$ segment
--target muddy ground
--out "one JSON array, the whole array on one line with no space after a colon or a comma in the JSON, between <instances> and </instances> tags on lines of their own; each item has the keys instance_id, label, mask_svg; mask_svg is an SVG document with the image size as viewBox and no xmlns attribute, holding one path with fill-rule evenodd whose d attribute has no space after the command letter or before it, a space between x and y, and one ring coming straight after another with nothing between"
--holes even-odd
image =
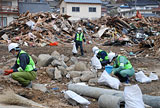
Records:
<instances>
[{"instance_id":1,"label":"muddy ground","mask_svg":"<svg viewBox=\"0 0 160 108\"><path fill-rule=\"evenodd\" d=\"M50 86L47 86L49 91L46 93L41 92L37 90L29 89L22 88L21 86L16 83L10 82L6 80L1 75L0 82L0 87L4 88L0 90L5 90L10 88L16 92L18 94L32 100L41 104L49 106L51 108L79 108L79 106L72 106L68 104L63 95L62 90L67 90L67 82L69 82L69 80L65 78L63 78L62 82L55 81L50 79L47 75L45 71L45 68L40 68L38 71L38 79L34 81L36 83L47 84ZM133 56L129 56L129 59L133 65L136 71L144 69L147 73L152 72L156 72L160 77L160 62L159 57L153 56L149 56L153 54L151 54L146 51L141 54L140 53L138 57ZM72 56L72 46L68 44L64 45L54 46L51 47L49 46L41 47L22 47L22 49L26 51L30 54L34 54L38 56L40 54L50 54L55 50L64 55L70 57ZM160 81L156 81L149 83L145 84L141 84L137 82L132 77L131 84L137 84L139 85L141 89L143 94L153 95L156 96L160 96L160 90L159 92L160 86ZM101 46L100 48L109 52L111 50L115 52L127 55L126 51L127 52L134 51L138 50L137 46L132 47L124 46ZM1 44L0 49L0 64L1 62L0 68L4 69L8 68L12 65L10 64L3 65L1 64L6 62L13 57L12 55L8 53L7 46ZM84 46L85 54L84 58L89 58L93 56L92 49L93 45L86 45ZM91 103L88 108L98 108L97 100L90 98L86 97ZM56 88L54 87L60 88L57 90L52 90L52 88ZM101 86L99 87L107 88L109 88L105 86ZM124 87L121 87L120 90L124 90ZM95 85L98 86L100 85Z\"/></svg>"}]
</instances>

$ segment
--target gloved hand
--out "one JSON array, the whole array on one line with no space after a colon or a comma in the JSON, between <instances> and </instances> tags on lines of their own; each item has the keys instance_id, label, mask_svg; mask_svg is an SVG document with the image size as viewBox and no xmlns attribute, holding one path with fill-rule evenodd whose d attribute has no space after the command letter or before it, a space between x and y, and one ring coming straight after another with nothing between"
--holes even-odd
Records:
<instances>
[{"instance_id":1,"label":"gloved hand","mask_svg":"<svg viewBox=\"0 0 160 108\"><path fill-rule=\"evenodd\" d=\"M9 69L4 71L4 75L8 75L12 73L13 73L13 69Z\"/></svg>"},{"instance_id":2,"label":"gloved hand","mask_svg":"<svg viewBox=\"0 0 160 108\"><path fill-rule=\"evenodd\" d=\"M114 71L112 71L110 75L113 76L114 76Z\"/></svg>"},{"instance_id":3,"label":"gloved hand","mask_svg":"<svg viewBox=\"0 0 160 108\"><path fill-rule=\"evenodd\" d=\"M86 45L86 42L83 43Z\"/></svg>"}]
</instances>

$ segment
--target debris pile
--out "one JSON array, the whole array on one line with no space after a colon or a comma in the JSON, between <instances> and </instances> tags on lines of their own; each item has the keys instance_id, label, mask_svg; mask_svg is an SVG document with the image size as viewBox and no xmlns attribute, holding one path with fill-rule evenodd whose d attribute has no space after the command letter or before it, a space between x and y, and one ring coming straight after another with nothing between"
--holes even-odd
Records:
<instances>
[{"instance_id":1,"label":"debris pile","mask_svg":"<svg viewBox=\"0 0 160 108\"><path fill-rule=\"evenodd\" d=\"M27 12L27 13L20 15L18 19L12 22L11 23L8 27L6 27L1 30L0 31L0 37L4 40L0 40L1 43L7 43L8 41L17 42L21 44L23 44L27 46L29 45L32 46L43 46L48 45L56 41L62 42L70 40L70 39L73 34L75 28L73 27L72 23L68 20L67 19L68 16L63 16L51 13L31 13Z\"/></svg>"},{"instance_id":2,"label":"debris pile","mask_svg":"<svg viewBox=\"0 0 160 108\"><path fill-rule=\"evenodd\" d=\"M160 19L155 17L149 17L143 18L145 17L139 18L135 17L129 18L118 17L104 16L99 19L95 20L93 20L85 19L76 21L70 20L70 16L51 13L32 13L26 12L25 14L21 14L18 19L10 23L10 25L1 29L0 30L0 43L2 43L17 42L21 44L21 45L32 46L43 46L48 45L52 46L54 45L58 45L58 43L67 43L72 41L76 32L78 27L82 27L84 33L86 38L87 38L87 42L92 41L96 38L101 38L103 41L103 45L124 45L127 43L134 44L138 44L143 40L145 40L152 36L159 36L160 27L159 26Z\"/></svg>"}]
</instances>

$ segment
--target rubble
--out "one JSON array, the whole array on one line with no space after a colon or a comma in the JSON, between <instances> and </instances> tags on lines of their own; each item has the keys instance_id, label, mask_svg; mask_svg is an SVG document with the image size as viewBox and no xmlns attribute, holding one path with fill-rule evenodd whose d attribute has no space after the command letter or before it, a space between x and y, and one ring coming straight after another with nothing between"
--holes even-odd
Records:
<instances>
[{"instance_id":1,"label":"rubble","mask_svg":"<svg viewBox=\"0 0 160 108\"><path fill-rule=\"evenodd\" d=\"M75 65L72 65L68 67L65 69L68 71L74 71L75 67Z\"/></svg>"},{"instance_id":2,"label":"rubble","mask_svg":"<svg viewBox=\"0 0 160 108\"><path fill-rule=\"evenodd\" d=\"M45 93L46 91L47 93L47 87L46 89L45 85L41 84L34 84L33 82L32 87L34 89L39 90Z\"/></svg>"},{"instance_id":3,"label":"rubble","mask_svg":"<svg viewBox=\"0 0 160 108\"><path fill-rule=\"evenodd\" d=\"M54 74L55 68L51 67L48 67L46 70L47 73L50 78L53 79L54 78Z\"/></svg>"},{"instance_id":4,"label":"rubble","mask_svg":"<svg viewBox=\"0 0 160 108\"><path fill-rule=\"evenodd\" d=\"M60 60L60 54L56 51L55 51L51 53L51 56L57 60Z\"/></svg>"},{"instance_id":5,"label":"rubble","mask_svg":"<svg viewBox=\"0 0 160 108\"><path fill-rule=\"evenodd\" d=\"M2 69L0 69L0 75L4 74L4 70Z\"/></svg>"},{"instance_id":6,"label":"rubble","mask_svg":"<svg viewBox=\"0 0 160 108\"><path fill-rule=\"evenodd\" d=\"M96 85L98 82L98 78L91 78L90 80L89 78L88 84L91 85Z\"/></svg>"},{"instance_id":7,"label":"rubble","mask_svg":"<svg viewBox=\"0 0 160 108\"><path fill-rule=\"evenodd\" d=\"M127 42L129 42L133 44L137 44L138 43L142 40L147 38L147 37L160 35L159 34L159 28L160 30L158 23L160 19L155 17L148 17L140 19L135 17L129 18L118 17L104 16L96 20L80 20L76 22L68 20L69 17L53 13L46 12L46 13L41 12L39 13L32 13L26 12L28 13L22 14L20 15L18 19L11 22L9 26L5 27L1 30L0 31L0 43L6 43L6 44L11 41L13 42L17 42L23 45L28 46L43 46L48 45L53 46L58 44L59 43L64 44L72 41L73 37L76 32L76 28L81 27L82 27L88 41L93 41L93 38L101 38L108 42L103 44L105 45L110 45L123 44L123 45ZM57 44L54 44L56 42L58 43Z\"/></svg>"},{"instance_id":8,"label":"rubble","mask_svg":"<svg viewBox=\"0 0 160 108\"><path fill-rule=\"evenodd\" d=\"M80 77L82 74L82 72L80 71L71 71L67 74L69 74L70 78Z\"/></svg>"},{"instance_id":9,"label":"rubble","mask_svg":"<svg viewBox=\"0 0 160 108\"><path fill-rule=\"evenodd\" d=\"M73 83L77 83L81 82L80 79L80 77L76 77L74 78L73 79Z\"/></svg>"},{"instance_id":10,"label":"rubble","mask_svg":"<svg viewBox=\"0 0 160 108\"><path fill-rule=\"evenodd\" d=\"M62 65L62 63L61 62L57 60L53 60L52 63L51 63L53 67L63 66Z\"/></svg>"},{"instance_id":11,"label":"rubble","mask_svg":"<svg viewBox=\"0 0 160 108\"><path fill-rule=\"evenodd\" d=\"M71 57L70 61L74 64L76 64L78 61L79 60L75 57Z\"/></svg>"},{"instance_id":12,"label":"rubble","mask_svg":"<svg viewBox=\"0 0 160 108\"><path fill-rule=\"evenodd\" d=\"M59 81L63 80L62 79L61 71L56 68L58 67L55 67L54 78L55 79Z\"/></svg>"},{"instance_id":13,"label":"rubble","mask_svg":"<svg viewBox=\"0 0 160 108\"><path fill-rule=\"evenodd\" d=\"M82 62L77 62L75 65L74 70L77 71L86 71L87 69L86 64Z\"/></svg>"},{"instance_id":14,"label":"rubble","mask_svg":"<svg viewBox=\"0 0 160 108\"><path fill-rule=\"evenodd\" d=\"M80 81L88 81L92 78L95 78L96 77L96 73L90 72L91 71L87 71L83 72L83 73L80 79L82 80Z\"/></svg>"},{"instance_id":15,"label":"rubble","mask_svg":"<svg viewBox=\"0 0 160 108\"><path fill-rule=\"evenodd\" d=\"M66 62L69 61L69 57L66 56L62 54L61 56L62 60L62 61Z\"/></svg>"},{"instance_id":16,"label":"rubble","mask_svg":"<svg viewBox=\"0 0 160 108\"><path fill-rule=\"evenodd\" d=\"M61 72L62 76L65 76L67 73L66 67L65 69L63 66L58 66L58 68Z\"/></svg>"},{"instance_id":17,"label":"rubble","mask_svg":"<svg viewBox=\"0 0 160 108\"><path fill-rule=\"evenodd\" d=\"M38 60L37 65L41 67L42 66L43 67L47 66L53 61L53 57L48 54L41 54L38 56Z\"/></svg>"}]
</instances>

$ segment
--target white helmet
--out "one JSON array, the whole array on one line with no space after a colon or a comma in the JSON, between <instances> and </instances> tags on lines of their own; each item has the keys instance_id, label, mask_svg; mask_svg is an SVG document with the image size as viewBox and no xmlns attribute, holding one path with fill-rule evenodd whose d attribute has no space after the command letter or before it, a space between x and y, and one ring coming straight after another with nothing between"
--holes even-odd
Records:
<instances>
[{"instance_id":1,"label":"white helmet","mask_svg":"<svg viewBox=\"0 0 160 108\"><path fill-rule=\"evenodd\" d=\"M108 56L110 63L113 59L113 58L117 56L116 53L110 52L108 55Z\"/></svg>"},{"instance_id":2,"label":"white helmet","mask_svg":"<svg viewBox=\"0 0 160 108\"><path fill-rule=\"evenodd\" d=\"M96 54L99 52L99 48L96 46L95 45L92 49L93 53Z\"/></svg>"},{"instance_id":3,"label":"white helmet","mask_svg":"<svg viewBox=\"0 0 160 108\"><path fill-rule=\"evenodd\" d=\"M16 50L17 46L18 47L20 46L16 43L10 43L8 46L8 50L9 52L14 49Z\"/></svg>"},{"instance_id":4,"label":"white helmet","mask_svg":"<svg viewBox=\"0 0 160 108\"><path fill-rule=\"evenodd\" d=\"M80 31L83 29L80 27L78 27L77 30Z\"/></svg>"}]
</instances>

